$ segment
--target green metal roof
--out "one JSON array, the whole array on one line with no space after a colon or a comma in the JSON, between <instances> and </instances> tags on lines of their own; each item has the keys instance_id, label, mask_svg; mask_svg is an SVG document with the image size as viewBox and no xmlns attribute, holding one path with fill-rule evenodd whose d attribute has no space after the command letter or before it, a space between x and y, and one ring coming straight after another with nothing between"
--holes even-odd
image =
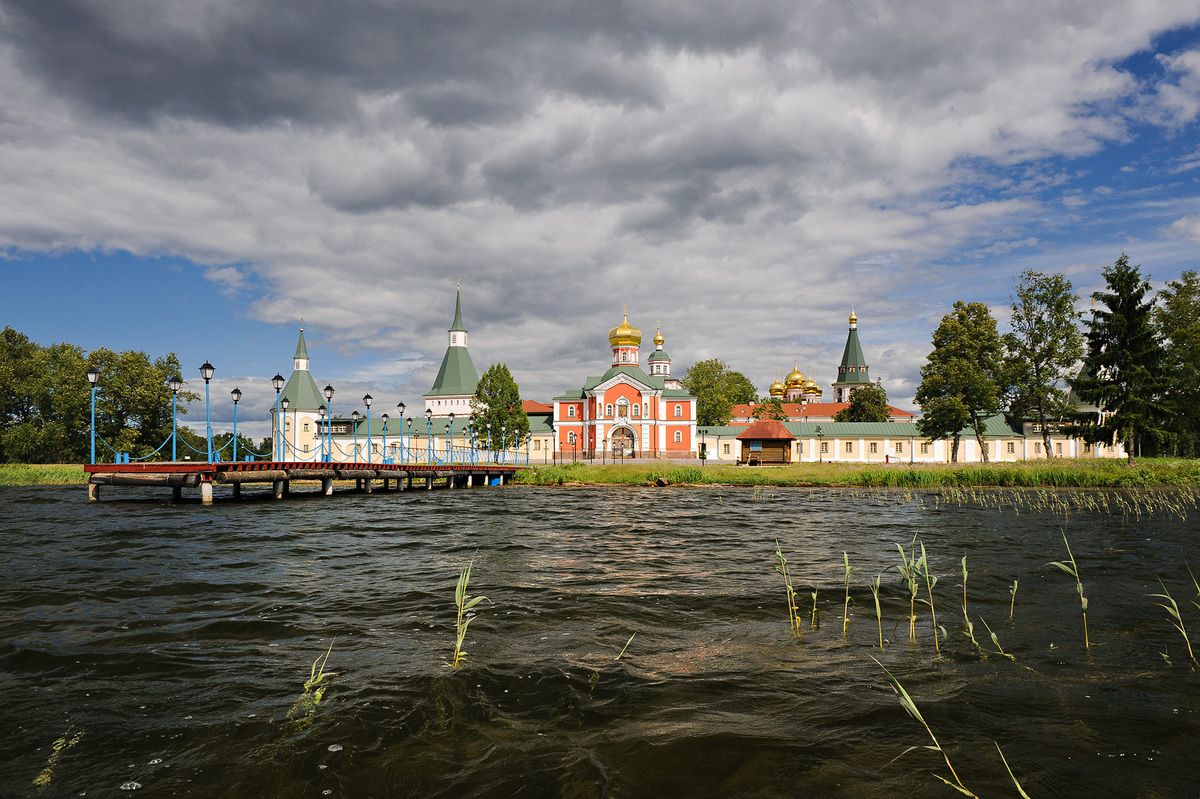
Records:
<instances>
[{"instance_id":1,"label":"green metal roof","mask_svg":"<svg viewBox=\"0 0 1200 799\"><path fill-rule=\"evenodd\" d=\"M669 354L664 350L659 350L655 349L649 356L647 360L652 363L666 361L671 361Z\"/></svg>"},{"instance_id":2,"label":"green metal roof","mask_svg":"<svg viewBox=\"0 0 1200 799\"><path fill-rule=\"evenodd\" d=\"M838 369L837 383L870 383L867 367L858 336L857 328L853 327L849 331L842 359Z\"/></svg>"},{"instance_id":3,"label":"green metal roof","mask_svg":"<svg viewBox=\"0 0 1200 799\"><path fill-rule=\"evenodd\" d=\"M281 396L289 400L289 411L296 410L316 411L320 406L325 404L325 400L311 374L308 370L295 370L286 383ZM301 352L303 345L303 337L297 348L297 353ZM297 358L308 357L297 354Z\"/></svg>"},{"instance_id":4,"label":"green metal roof","mask_svg":"<svg viewBox=\"0 0 1200 799\"><path fill-rule=\"evenodd\" d=\"M467 332L462 318L461 309L461 290L457 290L456 294L455 313L451 328L447 332Z\"/></svg>"},{"instance_id":5,"label":"green metal roof","mask_svg":"<svg viewBox=\"0 0 1200 799\"><path fill-rule=\"evenodd\" d=\"M446 351L432 387L424 396L451 396L474 395L478 381L478 375L466 347L450 346Z\"/></svg>"},{"instance_id":6,"label":"green metal roof","mask_svg":"<svg viewBox=\"0 0 1200 799\"><path fill-rule=\"evenodd\" d=\"M591 376L587 378L581 390L570 392L551 398L555 401L577 401L585 398L585 392L608 381L618 375L623 375L661 393L664 398L692 399L696 398L685 390L665 388L666 377L649 375L637 366L625 364L612 367L600 376Z\"/></svg>"},{"instance_id":7,"label":"green metal roof","mask_svg":"<svg viewBox=\"0 0 1200 799\"><path fill-rule=\"evenodd\" d=\"M295 352L294 358L301 359L309 359L308 351L307 351L303 328L302 326L299 332L299 336Z\"/></svg>"},{"instance_id":8,"label":"green metal roof","mask_svg":"<svg viewBox=\"0 0 1200 799\"><path fill-rule=\"evenodd\" d=\"M816 429L820 426L823 438L883 437L924 439L918 430L916 422L824 422L820 423L804 422L784 422L785 427L798 438L816 437ZM987 419L984 426L984 437L1024 438L1023 434L1012 427L1001 414ZM717 436L736 435L744 430L746 426L698 426L700 435ZM974 431L968 426L959 434L964 438L974 437Z\"/></svg>"}]
</instances>

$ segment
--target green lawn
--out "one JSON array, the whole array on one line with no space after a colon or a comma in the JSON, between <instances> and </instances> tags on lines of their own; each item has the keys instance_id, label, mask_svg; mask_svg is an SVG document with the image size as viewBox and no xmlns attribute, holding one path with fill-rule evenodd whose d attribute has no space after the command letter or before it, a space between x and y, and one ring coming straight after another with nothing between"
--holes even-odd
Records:
<instances>
[{"instance_id":1,"label":"green lawn","mask_svg":"<svg viewBox=\"0 0 1200 799\"><path fill-rule=\"evenodd\" d=\"M73 464L0 464L0 486L54 485L75 484L85 484L87 479L81 465Z\"/></svg>"},{"instance_id":2,"label":"green lawn","mask_svg":"<svg viewBox=\"0 0 1200 799\"><path fill-rule=\"evenodd\" d=\"M515 483L538 485L648 485L663 477L673 484L702 485L827 486L925 488L958 487L1072 487L1105 488L1200 487L1200 460L1141 459L1131 467L1122 460L1077 460L1057 459L1050 461L995 464L941 465L803 464L779 467L660 465L607 465L575 464L532 467L516 475Z\"/></svg>"}]
</instances>

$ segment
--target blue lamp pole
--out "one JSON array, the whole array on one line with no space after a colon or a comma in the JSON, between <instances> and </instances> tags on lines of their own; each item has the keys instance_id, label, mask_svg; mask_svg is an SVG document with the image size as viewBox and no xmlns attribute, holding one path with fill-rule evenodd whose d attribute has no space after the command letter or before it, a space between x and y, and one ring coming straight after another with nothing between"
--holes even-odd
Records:
<instances>
[{"instance_id":1,"label":"blue lamp pole","mask_svg":"<svg viewBox=\"0 0 1200 799\"><path fill-rule=\"evenodd\" d=\"M400 401L397 405L398 417L398 424L400 439L400 448L399 461L404 463L404 415L406 408L406 404Z\"/></svg>"},{"instance_id":2,"label":"blue lamp pole","mask_svg":"<svg viewBox=\"0 0 1200 799\"><path fill-rule=\"evenodd\" d=\"M171 378L168 384L172 392L172 461L177 461L177 395L183 384L179 375Z\"/></svg>"},{"instance_id":3,"label":"blue lamp pole","mask_svg":"<svg viewBox=\"0 0 1200 799\"><path fill-rule=\"evenodd\" d=\"M426 439L427 459L427 464L432 464L433 460L432 437L432 411L428 408L425 413L427 422L427 435Z\"/></svg>"},{"instance_id":4,"label":"blue lamp pole","mask_svg":"<svg viewBox=\"0 0 1200 799\"><path fill-rule=\"evenodd\" d=\"M207 460L211 464L213 461L212 436L210 406L210 394L209 387L210 381L215 371L215 367L207 360L200 366L200 371L205 383L206 426Z\"/></svg>"},{"instance_id":5,"label":"blue lamp pole","mask_svg":"<svg viewBox=\"0 0 1200 799\"><path fill-rule=\"evenodd\" d=\"M321 462L326 462L327 458L326 453L326 415L327 413L325 404L318 407L319 421L319 437L320 445L319 458Z\"/></svg>"},{"instance_id":6,"label":"blue lamp pole","mask_svg":"<svg viewBox=\"0 0 1200 799\"><path fill-rule=\"evenodd\" d=\"M237 411L238 405L243 393L236 387L231 393L234 406L233 425L232 454L232 459L235 463L238 460L237 455Z\"/></svg>"},{"instance_id":7,"label":"blue lamp pole","mask_svg":"<svg viewBox=\"0 0 1200 799\"><path fill-rule=\"evenodd\" d=\"M451 439L450 441L451 427L450 423L445 425L447 463L451 463Z\"/></svg>"},{"instance_id":8,"label":"blue lamp pole","mask_svg":"<svg viewBox=\"0 0 1200 799\"><path fill-rule=\"evenodd\" d=\"M280 406L282 410L283 416L281 423L281 461L288 461L288 444L286 434L287 429L286 420L286 413L289 407L290 401L285 397L280 400Z\"/></svg>"},{"instance_id":9,"label":"blue lamp pole","mask_svg":"<svg viewBox=\"0 0 1200 799\"><path fill-rule=\"evenodd\" d=\"M273 460L278 461L282 460L281 448L283 420L280 401L281 397L280 393L286 383L281 374L277 374L271 379L272 385L276 391L275 416L276 424L274 446L275 451Z\"/></svg>"},{"instance_id":10,"label":"blue lamp pole","mask_svg":"<svg viewBox=\"0 0 1200 799\"><path fill-rule=\"evenodd\" d=\"M491 437L491 423L489 420L486 424L486 430L487 446L486 451L489 464L493 461Z\"/></svg>"},{"instance_id":11,"label":"blue lamp pole","mask_svg":"<svg viewBox=\"0 0 1200 799\"><path fill-rule=\"evenodd\" d=\"M371 450L372 446L371 431L371 418L370 409L373 398L369 393L363 396L363 402L367 409L366 419L367 425L367 463L371 463Z\"/></svg>"},{"instance_id":12,"label":"blue lamp pole","mask_svg":"<svg viewBox=\"0 0 1200 799\"><path fill-rule=\"evenodd\" d=\"M407 460L411 462L412 456L412 434L411 432L413 419L410 417L405 421L406 429L406 438Z\"/></svg>"},{"instance_id":13,"label":"blue lamp pole","mask_svg":"<svg viewBox=\"0 0 1200 799\"><path fill-rule=\"evenodd\" d=\"M359 452L357 438L358 423L361 419L361 415L356 409L351 415L354 431L353 446L354 462L358 461Z\"/></svg>"},{"instance_id":14,"label":"blue lamp pole","mask_svg":"<svg viewBox=\"0 0 1200 799\"><path fill-rule=\"evenodd\" d=\"M455 414L451 411L448 415L449 424L446 425L447 441L447 448L448 462L453 462L453 434L452 427L455 420Z\"/></svg>"},{"instance_id":15,"label":"blue lamp pole","mask_svg":"<svg viewBox=\"0 0 1200 799\"><path fill-rule=\"evenodd\" d=\"M333 417L332 400L335 390L331 385L327 384L323 391L327 401L327 410L329 420L326 427L328 439L327 455L329 461L334 461L332 434L332 423Z\"/></svg>"},{"instance_id":16,"label":"blue lamp pole","mask_svg":"<svg viewBox=\"0 0 1200 799\"><path fill-rule=\"evenodd\" d=\"M505 461L506 433L506 424L501 424L500 443L500 456L499 461L502 465Z\"/></svg>"},{"instance_id":17,"label":"blue lamp pole","mask_svg":"<svg viewBox=\"0 0 1200 799\"><path fill-rule=\"evenodd\" d=\"M95 464L95 409L97 384L99 376L99 371L94 367L90 367L85 374L90 385L91 403L90 442L90 463Z\"/></svg>"},{"instance_id":18,"label":"blue lamp pole","mask_svg":"<svg viewBox=\"0 0 1200 799\"><path fill-rule=\"evenodd\" d=\"M469 414L467 422L467 441L469 450L468 455L468 462L474 466L475 446L475 431L473 423L473 414Z\"/></svg>"},{"instance_id":19,"label":"blue lamp pole","mask_svg":"<svg viewBox=\"0 0 1200 799\"><path fill-rule=\"evenodd\" d=\"M382 447L383 453L383 462L387 462L388 458L387 439L389 416L387 413L383 413L381 417L383 424L382 437L383 435L383 443Z\"/></svg>"}]
</instances>

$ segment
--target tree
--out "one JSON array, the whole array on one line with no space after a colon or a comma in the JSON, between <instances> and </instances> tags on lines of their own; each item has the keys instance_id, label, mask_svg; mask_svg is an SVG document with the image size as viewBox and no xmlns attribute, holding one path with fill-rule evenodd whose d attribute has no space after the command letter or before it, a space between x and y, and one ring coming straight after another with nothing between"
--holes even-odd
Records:
<instances>
[{"instance_id":1,"label":"tree","mask_svg":"<svg viewBox=\"0 0 1200 799\"><path fill-rule=\"evenodd\" d=\"M529 436L529 420L523 409L518 385L507 366L501 362L490 366L479 379L475 395L471 401L475 429L480 438L486 439L487 427L490 422L493 447L500 450L501 429L507 446L511 446L514 439L518 445Z\"/></svg>"},{"instance_id":2,"label":"tree","mask_svg":"<svg viewBox=\"0 0 1200 799\"><path fill-rule=\"evenodd\" d=\"M878 383L865 385L852 391L849 406L839 411L834 417L834 422L888 422L890 418L888 411L888 400L885 389Z\"/></svg>"},{"instance_id":3,"label":"tree","mask_svg":"<svg viewBox=\"0 0 1200 799\"><path fill-rule=\"evenodd\" d=\"M1162 404L1166 415L1167 440L1171 451L1176 455L1193 457L1200 453L1200 404L1195 401L1200 395L1200 318L1200 277L1195 270L1184 271L1178 281L1169 281L1158 295L1158 303L1153 314L1156 329L1164 347L1164 380Z\"/></svg>"},{"instance_id":4,"label":"tree","mask_svg":"<svg viewBox=\"0 0 1200 799\"><path fill-rule=\"evenodd\" d=\"M952 312L944 317L932 337L933 349L921 370L922 380L915 398L925 412L918 424L922 434L932 439L953 438L952 461L956 463L960 430L968 425L972 428L984 462L989 460L982 432L986 420L1000 411L1005 369L1002 347L995 320L985 304L955 302Z\"/></svg>"},{"instance_id":5,"label":"tree","mask_svg":"<svg viewBox=\"0 0 1200 799\"><path fill-rule=\"evenodd\" d=\"M1069 418L1075 411L1075 404L1066 385L1083 354L1083 338L1078 326L1079 313L1075 309L1078 298L1069 279L1061 274L1048 275L1028 270L1019 277L1012 303L1011 332L1004 337L1011 395L1008 409L1015 417L1035 419L1040 428L1047 457L1053 457L1048 421Z\"/></svg>"},{"instance_id":6,"label":"tree","mask_svg":"<svg viewBox=\"0 0 1200 799\"><path fill-rule=\"evenodd\" d=\"M768 396L760 398L754 407L752 415L754 419L771 419L785 422L787 418L781 398Z\"/></svg>"},{"instance_id":7,"label":"tree","mask_svg":"<svg viewBox=\"0 0 1200 799\"><path fill-rule=\"evenodd\" d=\"M752 382L740 372L730 370L726 363L719 359L707 359L696 363L685 372L681 382L688 391L697 398L697 423L702 426L715 426L729 424L732 406L736 404L754 402L758 394Z\"/></svg>"},{"instance_id":8,"label":"tree","mask_svg":"<svg viewBox=\"0 0 1200 799\"><path fill-rule=\"evenodd\" d=\"M1153 300L1146 298L1152 288L1137 266L1131 266L1127 255L1123 252L1115 263L1102 271L1107 289L1093 293L1092 299L1104 307L1092 312L1086 331L1087 350L1081 372L1073 383L1074 390L1081 399L1099 409L1098 418L1084 419L1076 429L1085 439L1094 443L1123 443L1130 464L1146 436L1163 432L1160 426L1164 413L1161 398L1164 381L1164 351L1152 323Z\"/></svg>"}]
</instances>

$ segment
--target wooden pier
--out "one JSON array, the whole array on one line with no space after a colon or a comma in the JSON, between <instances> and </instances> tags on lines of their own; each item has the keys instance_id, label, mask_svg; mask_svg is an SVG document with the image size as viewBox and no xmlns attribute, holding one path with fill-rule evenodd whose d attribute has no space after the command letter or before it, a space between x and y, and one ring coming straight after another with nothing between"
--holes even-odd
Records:
<instances>
[{"instance_id":1,"label":"wooden pier","mask_svg":"<svg viewBox=\"0 0 1200 799\"><path fill-rule=\"evenodd\" d=\"M270 484L275 499L287 498L293 481L320 483L323 495L333 496L335 481L354 481L356 491L371 493L375 490L411 490L417 484L429 491L437 485L448 488L504 485L520 467L506 464L429 464L417 463L395 464L295 462L233 462L199 463L189 461L121 464L90 464L83 467L88 475L88 502L99 501L101 486L126 487L170 487L174 501L181 500L183 488L198 488L202 504L213 503L213 484L230 485L234 498L239 498L244 484Z\"/></svg>"}]
</instances>

